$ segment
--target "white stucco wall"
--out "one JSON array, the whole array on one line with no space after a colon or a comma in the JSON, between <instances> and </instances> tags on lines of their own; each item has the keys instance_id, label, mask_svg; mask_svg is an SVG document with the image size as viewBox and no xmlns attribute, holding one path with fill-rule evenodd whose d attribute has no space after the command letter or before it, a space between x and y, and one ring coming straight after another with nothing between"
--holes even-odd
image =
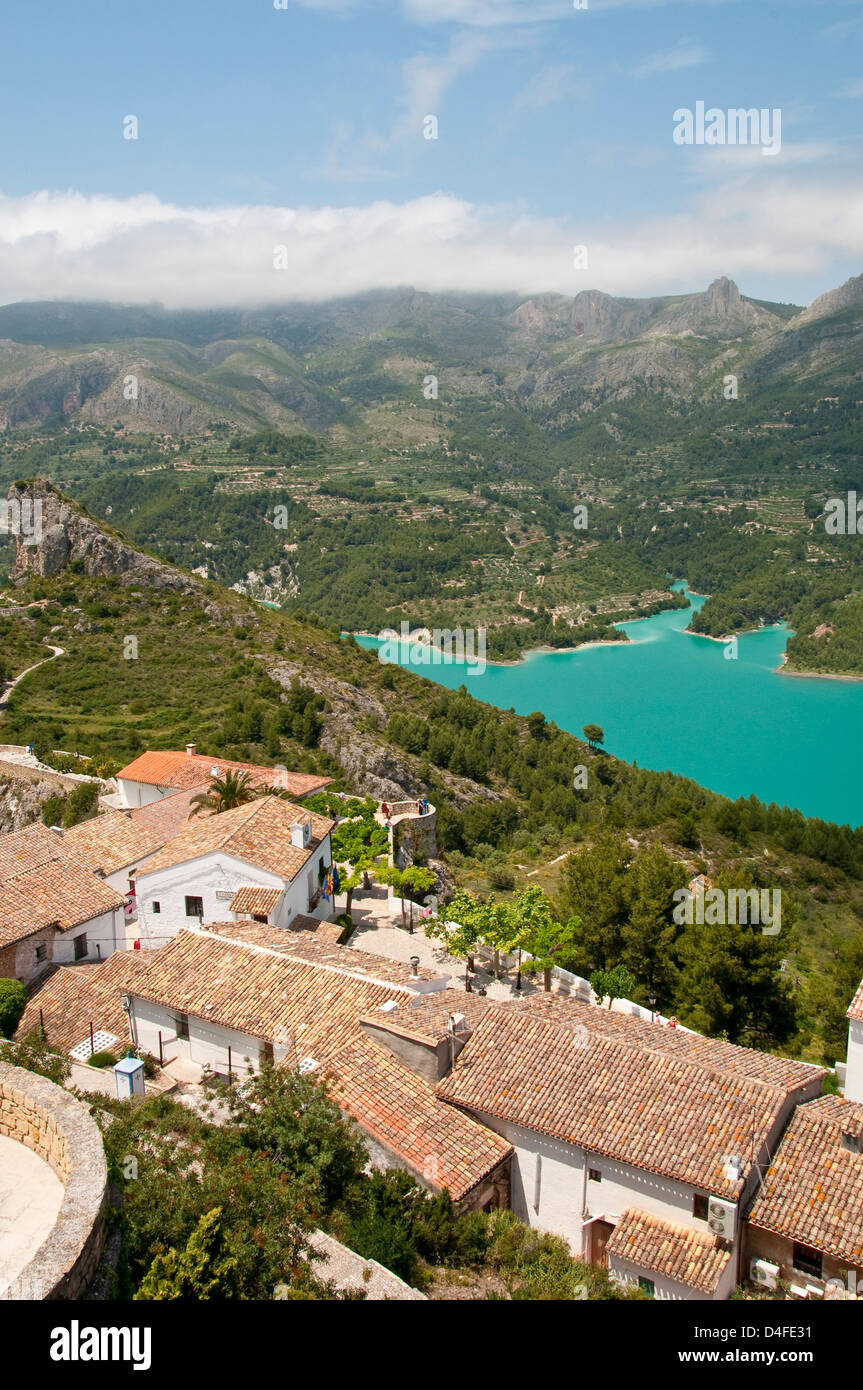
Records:
<instances>
[{"instance_id":1,"label":"white stucco wall","mask_svg":"<svg viewBox=\"0 0 863 1390\"><path fill-rule=\"evenodd\" d=\"M76 963L74 940L83 933L87 936L87 953L82 959L92 962L105 959L119 949L126 949L124 910L120 907L96 917L64 932L57 932L54 937L53 954L54 963L60 965Z\"/></svg>"},{"instance_id":2,"label":"white stucco wall","mask_svg":"<svg viewBox=\"0 0 863 1390\"><path fill-rule=\"evenodd\" d=\"M628 1261L610 1255L609 1270L623 1283L637 1285L640 1278L650 1279L654 1286L653 1298L658 1301L723 1301L729 1298L735 1287L734 1267L735 1263L733 1257L729 1262L713 1294L709 1294L669 1279L653 1271L639 1269Z\"/></svg>"},{"instance_id":3,"label":"white stucco wall","mask_svg":"<svg viewBox=\"0 0 863 1390\"><path fill-rule=\"evenodd\" d=\"M707 1222L693 1217L693 1199L702 1189L591 1153L574 1146L477 1111L476 1118L508 1140L514 1148L511 1172L511 1205L517 1216L530 1225L565 1237L576 1255L589 1258L589 1221L600 1219L615 1225L626 1207L632 1207L704 1234L710 1233ZM739 1222L730 1264L731 1289L735 1285L740 1232ZM601 1182L588 1179L590 1169L601 1172ZM651 1279L649 1271L639 1271Z\"/></svg>"},{"instance_id":4,"label":"white stucco wall","mask_svg":"<svg viewBox=\"0 0 863 1390\"><path fill-rule=\"evenodd\" d=\"M225 1072L228 1062L228 1048L230 1045L232 1069L241 1072L251 1071L260 1064L262 1045L260 1040L248 1035L188 1014L189 1040L177 1038L176 1027L177 1013L138 996L132 995L131 1019L138 1045L158 1058L159 1054L159 1032L162 1032L162 1047L165 1060L179 1057L201 1065L208 1063L215 1069Z\"/></svg>"},{"instance_id":5,"label":"white stucco wall","mask_svg":"<svg viewBox=\"0 0 863 1390\"><path fill-rule=\"evenodd\" d=\"M118 892L125 896L130 892L130 879L135 871L140 870L149 860L153 858L156 851L153 852L134 861L130 864L105 876L105 881Z\"/></svg>"},{"instance_id":6,"label":"white stucco wall","mask_svg":"<svg viewBox=\"0 0 863 1390\"><path fill-rule=\"evenodd\" d=\"M206 923L231 920L230 903L234 893L242 886L256 886L285 890L273 921L278 927L287 927L296 914L308 912L308 874L312 873L315 890L318 883L317 865L323 855L326 864L330 862L329 836L290 884L277 876L218 851L180 865L148 873L146 863L136 877L139 931L142 948L156 948L171 938L183 927L197 925L200 920ZM203 919L187 916L185 900L188 895L203 899ZM326 919L332 912L332 903L321 900L312 914ZM153 909L156 901L161 910L157 914Z\"/></svg>"},{"instance_id":7,"label":"white stucco wall","mask_svg":"<svg viewBox=\"0 0 863 1390\"><path fill-rule=\"evenodd\" d=\"M846 1099L859 1103L863 1102L863 1022L851 1018L849 1022L849 1030L845 1090Z\"/></svg>"},{"instance_id":8,"label":"white stucco wall","mask_svg":"<svg viewBox=\"0 0 863 1390\"><path fill-rule=\"evenodd\" d=\"M126 779L118 778L117 784L122 806L126 808L135 808L153 803L175 793L176 788L156 786ZM208 779L204 775L203 782Z\"/></svg>"}]
</instances>

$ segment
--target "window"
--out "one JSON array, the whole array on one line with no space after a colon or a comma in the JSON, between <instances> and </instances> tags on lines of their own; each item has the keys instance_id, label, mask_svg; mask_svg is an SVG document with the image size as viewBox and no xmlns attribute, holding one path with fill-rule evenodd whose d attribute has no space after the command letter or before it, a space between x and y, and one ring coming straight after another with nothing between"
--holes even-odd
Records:
<instances>
[{"instance_id":1,"label":"window","mask_svg":"<svg viewBox=\"0 0 863 1390\"><path fill-rule=\"evenodd\" d=\"M160 906L160 902L154 901L151 909L154 914L159 914L161 910Z\"/></svg>"},{"instance_id":2,"label":"window","mask_svg":"<svg viewBox=\"0 0 863 1390\"><path fill-rule=\"evenodd\" d=\"M252 920L255 922L266 924L268 923L268 918L266 914L254 913L252 915Z\"/></svg>"},{"instance_id":3,"label":"window","mask_svg":"<svg viewBox=\"0 0 863 1390\"><path fill-rule=\"evenodd\" d=\"M203 918L203 901L201 897L190 896L186 896L185 901L185 909L187 917L192 917Z\"/></svg>"},{"instance_id":4,"label":"window","mask_svg":"<svg viewBox=\"0 0 863 1390\"><path fill-rule=\"evenodd\" d=\"M35 956L36 962L44 962L47 958L47 946L43 944L36 947L35 950Z\"/></svg>"},{"instance_id":5,"label":"window","mask_svg":"<svg viewBox=\"0 0 863 1390\"><path fill-rule=\"evenodd\" d=\"M792 1264L795 1269L820 1279L822 1275L822 1253L816 1249L794 1242Z\"/></svg>"},{"instance_id":6,"label":"window","mask_svg":"<svg viewBox=\"0 0 863 1390\"><path fill-rule=\"evenodd\" d=\"M695 1194L693 1200L693 1216L698 1219L707 1221L709 1214L709 1200L707 1196L700 1194Z\"/></svg>"},{"instance_id":7,"label":"window","mask_svg":"<svg viewBox=\"0 0 863 1390\"><path fill-rule=\"evenodd\" d=\"M590 1167L588 1174L589 1180L598 1183L602 1181L602 1176L601 1171Z\"/></svg>"},{"instance_id":8,"label":"window","mask_svg":"<svg viewBox=\"0 0 863 1390\"><path fill-rule=\"evenodd\" d=\"M177 1038L187 1040L189 1039L189 1025L188 1016L184 1014L175 1017L175 1030Z\"/></svg>"},{"instance_id":9,"label":"window","mask_svg":"<svg viewBox=\"0 0 863 1390\"><path fill-rule=\"evenodd\" d=\"M638 1284L641 1291L652 1298L655 1296L655 1285L653 1281L639 1276Z\"/></svg>"},{"instance_id":10,"label":"window","mask_svg":"<svg viewBox=\"0 0 863 1390\"><path fill-rule=\"evenodd\" d=\"M79 960L84 958L88 955L87 933L83 933L74 938L74 959Z\"/></svg>"}]
</instances>

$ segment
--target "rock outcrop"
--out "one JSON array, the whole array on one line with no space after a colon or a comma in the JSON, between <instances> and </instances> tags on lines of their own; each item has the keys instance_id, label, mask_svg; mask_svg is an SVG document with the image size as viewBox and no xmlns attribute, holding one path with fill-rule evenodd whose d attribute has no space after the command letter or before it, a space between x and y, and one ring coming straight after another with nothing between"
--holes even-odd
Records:
<instances>
[{"instance_id":1,"label":"rock outcrop","mask_svg":"<svg viewBox=\"0 0 863 1390\"><path fill-rule=\"evenodd\" d=\"M173 589L186 592L198 586L195 580L170 566L129 546L118 537L108 533L73 502L56 491L48 481L40 478L24 484L13 484L8 493L10 515L22 518L16 540L16 556L11 578L16 585L33 576L52 577L76 563L88 577L115 577L128 584L137 583L156 590Z\"/></svg>"}]
</instances>

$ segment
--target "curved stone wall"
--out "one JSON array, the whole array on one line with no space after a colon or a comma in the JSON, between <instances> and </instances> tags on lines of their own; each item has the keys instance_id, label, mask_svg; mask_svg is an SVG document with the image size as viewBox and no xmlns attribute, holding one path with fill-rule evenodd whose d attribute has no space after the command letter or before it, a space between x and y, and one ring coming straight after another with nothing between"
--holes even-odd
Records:
<instances>
[{"instance_id":1,"label":"curved stone wall","mask_svg":"<svg viewBox=\"0 0 863 1390\"><path fill-rule=\"evenodd\" d=\"M0 1062L0 1133L27 1146L47 1162L64 1185L64 1195L56 1223L36 1255L0 1297L9 1300L74 1299L82 1297L99 1264L102 1250L107 1183L107 1169L101 1133L85 1107L59 1086L31 1072Z\"/></svg>"}]
</instances>

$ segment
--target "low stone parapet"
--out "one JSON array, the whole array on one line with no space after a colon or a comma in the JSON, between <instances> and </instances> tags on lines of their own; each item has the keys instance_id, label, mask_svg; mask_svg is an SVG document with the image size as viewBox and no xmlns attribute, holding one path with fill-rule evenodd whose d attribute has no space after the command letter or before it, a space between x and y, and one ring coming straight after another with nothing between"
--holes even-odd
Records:
<instances>
[{"instance_id":1,"label":"low stone parapet","mask_svg":"<svg viewBox=\"0 0 863 1390\"><path fill-rule=\"evenodd\" d=\"M35 1073L0 1062L0 1133L30 1148L51 1167L63 1185L64 1195L55 1225L32 1260L0 1296L7 1300L80 1299L85 1293L99 1265L102 1254L107 1183L107 1169L101 1133L86 1108L61 1087Z\"/></svg>"}]
</instances>

